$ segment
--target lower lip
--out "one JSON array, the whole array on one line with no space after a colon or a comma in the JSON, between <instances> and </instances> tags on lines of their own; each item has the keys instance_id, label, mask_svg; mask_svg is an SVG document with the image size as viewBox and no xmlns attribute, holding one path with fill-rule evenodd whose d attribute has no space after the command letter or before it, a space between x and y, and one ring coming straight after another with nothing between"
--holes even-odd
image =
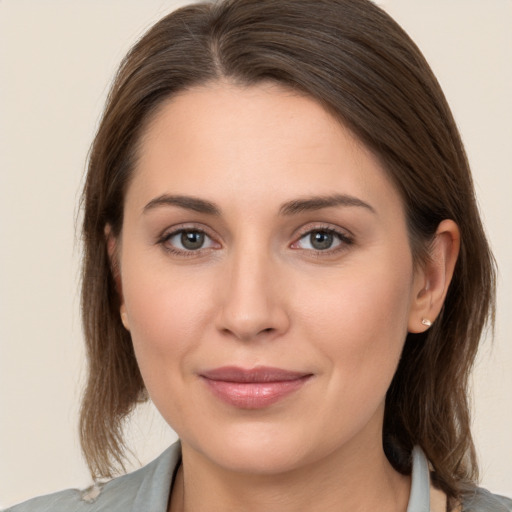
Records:
<instances>
[{"instance_id":1,"label":"lower lip","mask_svg":"<svg viewBox=\"0 0 512 512\"><path fill-rule=\"evenodd\" d=\"M308 375L303 377L291 380L268 382L232 382L203 378L212 393L226 403L242 409L259 409L267 407L277 402L300 389L309 379L312 375Z\"/></svg>"}]
</instances>

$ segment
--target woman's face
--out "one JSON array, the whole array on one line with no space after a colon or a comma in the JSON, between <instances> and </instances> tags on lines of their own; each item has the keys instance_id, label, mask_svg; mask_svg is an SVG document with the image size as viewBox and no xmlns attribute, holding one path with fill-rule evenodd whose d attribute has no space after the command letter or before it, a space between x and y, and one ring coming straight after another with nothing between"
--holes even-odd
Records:
<instances>
[{"instance_id":1,"label":"woman's face","mask_svg":"<svg viewBox=\"0 0 512 512\"><path fill-rule=\"evenodd\" d=\"M181 437L184 448L226 469L269 474L296 468L335 454L363 453L366 448L380 446L385 395L396 368L410 322L419 322L414 300L423 286L423 277L414 270L401 199L375 157L315 101L275 85L241 86L213 84L181 93L163 105L144 133L134 177L127 192L122 236L116 241L120 264L123 321L131 333L139 366L150 396L165 419Z\"/></svg>"}]
</instances>

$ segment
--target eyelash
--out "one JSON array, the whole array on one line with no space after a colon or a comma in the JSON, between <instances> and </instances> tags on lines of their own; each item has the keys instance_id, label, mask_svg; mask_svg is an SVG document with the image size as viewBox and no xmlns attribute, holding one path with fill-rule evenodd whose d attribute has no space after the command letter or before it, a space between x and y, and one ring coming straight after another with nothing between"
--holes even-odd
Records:
<instances>
[{"instance_id":1,"label":"eyelash","mask_svg":"<svg viewBox=\"0 0 512 512\"><path fill-rule=\"evenodd\" d=\"M191 250L179 249L173 246L168 243L172 238L183 233L194 233L201 234L211 240L211 242L215 244L213 237L208 234L204 229L192 226L188 227L181 227L170 232L166 232L157 240L157 244L161 245L166 252L182 257L195 257L207 250L211 249L211 247L205 248L202 247L196 250Z\"/></svg>"},{"instance_id":2,"label":"eyelash","mask_svg":"<svg viewBox=\"0 0 512 512\"><path fill-rule=\"evenodd\" d=\"M303 249L310 254L318 257L332 255L345 250L354 243L353 237L329 226L316 226L312 228L304 229L300 234L296 241L291 244L291 248L300 241L314 233L327 233L333 235L338 239L339 244L334 247L323 250L313 249ZM213 249L212 247L200 248L196 250L185 250L176 248L168 243L173 237L187 232L201 234L208 238L213 244L218 243L214 241L213 237L208 234L208 232L201 228L191 226L176 229L170 232L166 232L157 240L157 244L161 245L166 252L182 257L195 257L207 250Z\"/></svg>"},{"instance_id":3,"label":"eyelash","mask_svg":"<svg viewBox=\"0 0 512 512\"><path fill-rule=\"evenodd\" d=\"M333 235L339 240L339 244L333 248L329 248L324 250L312 249L306 249L308 253L317 257L328 256L347 250L348 246L352 245L354 242L353 236L334 228L330 226L323 225L305 229L300 235L296 242L293 243L292 246L297 244L301 240L315 233L325 233Z\"/></svg>"}]
</instances>

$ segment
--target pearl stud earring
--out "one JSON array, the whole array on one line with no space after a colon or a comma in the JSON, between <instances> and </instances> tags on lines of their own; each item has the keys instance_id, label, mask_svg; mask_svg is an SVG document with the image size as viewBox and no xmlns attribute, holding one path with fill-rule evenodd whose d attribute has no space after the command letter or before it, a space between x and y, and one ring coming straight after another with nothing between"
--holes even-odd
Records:
<instances>
[{"instance_id":1,"label":"pearl stud earring","mask_svg":"<svg viewBox=\"0 0 512 512\"><path fill-rule=\"evenodd\" d=\"M422 324L428 327L429 327L433 324L432 323L429 319L423 318L421 321Z\"/></svg>"}]
</instances>

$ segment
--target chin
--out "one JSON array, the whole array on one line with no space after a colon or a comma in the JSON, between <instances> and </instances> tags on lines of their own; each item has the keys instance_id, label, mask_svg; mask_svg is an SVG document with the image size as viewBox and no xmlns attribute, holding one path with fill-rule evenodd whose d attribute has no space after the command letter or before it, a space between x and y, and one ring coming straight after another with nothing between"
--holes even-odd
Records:
<instances>
[{"instance_id":1,"label":"chin","mask_svg":"<svg viewBox=\"0 0 512 512\"><path fill-rule=\"evenodd\" d=\"M305 440L303 436L298 437L288 429L266 425L262 422L255 422L251 424L239 425L220 431L213 428L208 431L192 436L182 436L182 444L185 451L187 445L214 464L228 471L266 475L277 474L289 471L301 465L307 452L304 448Z\"/></svg>"},{"instance_id":2,"label":"chin","mask_svg":"<svg viewBox=\"0 0 512 512\"><path fill-rule=\"evenodd\" d=\"M215 465L221 467L225 470L243 474L266 475L274 475L283 474L314 463L334 452L345 441L339 437L330 436L324 432L306 431L303 425L298 425L294 428L289 426L268 425L264 421L241 424L222 430L211 429L208 433L197 434L192 438L182 439L182 443L188 444L195 451Z\"/></svg>"},{"instance_id":3,"label":"chin","mask_svg":"<svg viewBox=\"0 0 512 512\"><path fill-rule=\"evenodd\" d=\"M286 473L304 465L304 457L306 454L299 450L299 446L290 444L285 445L277 444L274 440L263 446L252 443L252 444L233 443L228 450L224 448L215 453L216 457L215 463L230 471L238 473L261 475L276 475Z\"/></svg>"}]
</instances>

